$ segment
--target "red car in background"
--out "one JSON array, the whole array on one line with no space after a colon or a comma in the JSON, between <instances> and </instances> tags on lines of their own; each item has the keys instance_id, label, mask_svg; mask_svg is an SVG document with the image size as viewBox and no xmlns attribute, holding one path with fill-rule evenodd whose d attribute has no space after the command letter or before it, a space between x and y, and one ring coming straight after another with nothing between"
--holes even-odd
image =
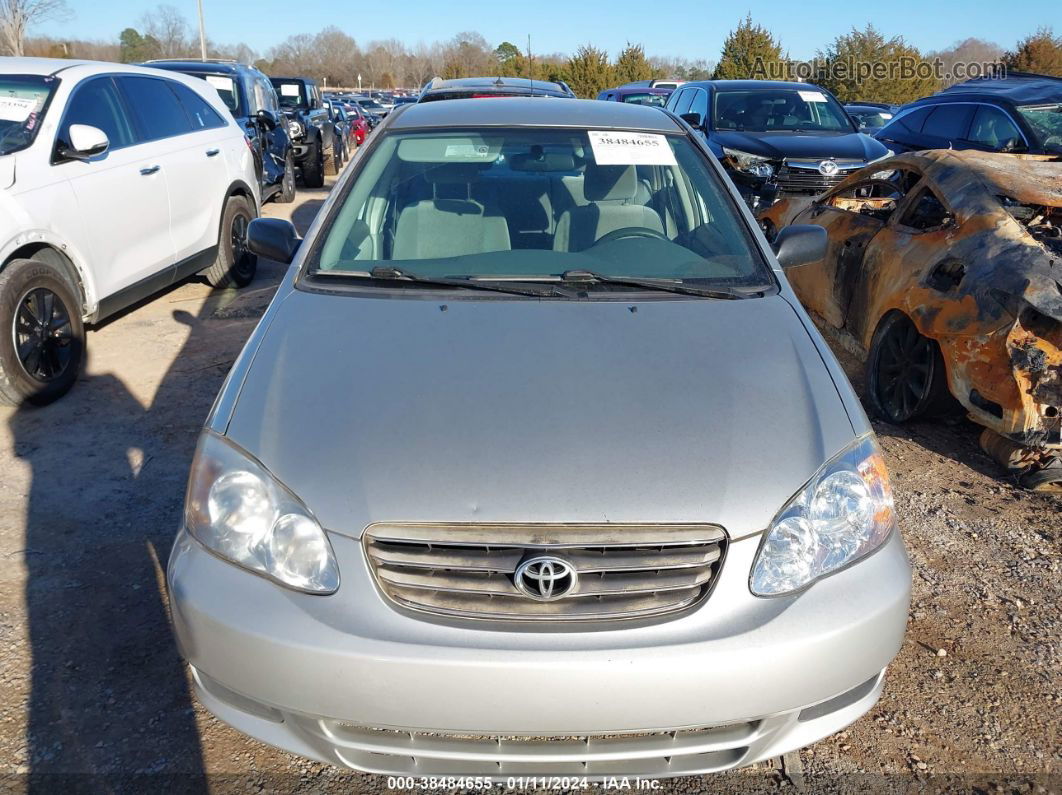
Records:
<instances>
[{"instance_id":1,"label":"red car in background","mask_svg":"<svg viewBox=\"0 0 1062 795\"><path fill-rule=\"evenodd\" d=\"M348 102L344 102L343 106L349 116L355 142L359 146L365 141L371 129L365 114L361 107L355 103Z\"/></svg>"}]
</instances>

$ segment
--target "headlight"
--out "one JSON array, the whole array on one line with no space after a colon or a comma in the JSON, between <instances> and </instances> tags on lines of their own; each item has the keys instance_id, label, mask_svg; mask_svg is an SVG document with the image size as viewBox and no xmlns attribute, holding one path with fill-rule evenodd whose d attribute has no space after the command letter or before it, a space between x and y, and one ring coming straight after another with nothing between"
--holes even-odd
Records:
<instances>
[{"instance_id":1,"label":"headlight","mask_svg":"<svg viewBox=\"0 0 1062 795\"><path fill-rule=\"evenodd\" d=\"M882 544L888 537L895 524L892 493L883 459L873 436L865 436L827 463L800 492L795 495L775 518L763 541L752 569L749 586L755 595L774 596L799 590L864 556Z\"/></svg>"},{"instance_id":2,"label":"headlight","mask_svg":"<svg viewBox=\"0 0 1062 795\"><path fill-rule=\"evenodd\" d=\"M202 435L193 462L186 499L185 520L188 531L210 550L233 563L264 575L290 588L311 593L333 593L339 586L338 568L329 542L323 530L305 506L260 464L227 440L206 430Z\"/></svg>"},{"instance_id":3,"label":"headlight","mask_svg":"<svg viewBox=\"0 0 1062 795\"><path fill-rule=\"evenodd\" d=\"M724 157L729 160L737 170L764 179L770 178L774 173L774 167L771 163L769 158L723 147Z\"/></svg>"},{"instance_id":4,"label":"headlight","mask_svg":"<svg viewBox=\"0 0 1062 795\"><path fill-rule=\"evenodd\" d=\"M300 138L303 134L303 129L300 123L294 120L288 120L288 128L289 136L293 138Z\"/></svg>"}]
</instances>

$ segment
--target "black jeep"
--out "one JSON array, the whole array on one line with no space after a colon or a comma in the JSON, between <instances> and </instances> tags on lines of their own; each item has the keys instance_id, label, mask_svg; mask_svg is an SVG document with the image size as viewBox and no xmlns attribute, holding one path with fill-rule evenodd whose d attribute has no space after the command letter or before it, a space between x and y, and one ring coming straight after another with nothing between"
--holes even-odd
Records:
<instances>
[{"instance_id":1,"label":"black jeep","mask_svg":"<svg viewBox=\"0 0 1062 795\"><path fill-rule=\"evenodd\" d=\"M314 188L323 187L326 168L334 174L338 142L334 132L334 127L316 82L312 78L300 77L271 77L271 82L277 92L280 106L288 120L288 130L294 144L296 164L306 187Z\"/></svg>"},{"instance_id":2,"label":"black jeep","mask_svg":"<svg viewBox=\"0 0 1062 795\"><path fill-rule=\"evenodd\" d=\"M295 153L289 133L289 126L281 112L276 93L268 77L255 68L232 61L181 60L156 60L147 63L150 67L183 73L203 79L215 88L251 143L263 203L271 197L279 202L292 202L295 196Z\"/></svg>"}]
</instances>

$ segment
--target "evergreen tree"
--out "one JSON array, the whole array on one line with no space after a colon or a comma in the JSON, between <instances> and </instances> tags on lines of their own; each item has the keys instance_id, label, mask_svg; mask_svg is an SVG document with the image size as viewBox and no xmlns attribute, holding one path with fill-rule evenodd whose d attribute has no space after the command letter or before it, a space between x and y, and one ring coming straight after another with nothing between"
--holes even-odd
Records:
<instances>
[{"instance_id":1,"label":"evergreen tree","mask_svg":"<svg viewBox=\"0 0 1062 795\"><path fill-rule=\"evenodd\" d=\"M620 84L651 79L657 75L649 61L646 57L642 45L632 45L629 41L626 46L620 53L613 68L615 81Z\"/></svg>"},{"instance_id":2,"label":"evergreen tree","mask_svg":"<svg viewBox=\"0 0 1062 795\"><path fill-rule=\"evenodd\" d=\"M1008 52L1004 57L1004 64L1008 69L1062 77L1062 36L1054 36L1051 27L1041 27L1032 35L1019 42L1013 52Z\"/></svg>"},{"instance_id":3,"label":"evergreen tree","mask_svg":"<svg viewBox=\"0 0 1062 795\"><path fill-rule=\"evenodd\" d=\"M614 84L613 71L606 52L588 44L579 48L575 55L569 58L565 70L565 79L577 96L584 98L595 98L603 90Z\"/></svg>"},{"instance_id":4,"label":"evergreen tree","mask_svg":"<svg viewBox=\"0 0 1062 795\"><path fill-rule=\"evenodd\" d=\"M753 23L750 14L727 37L713 75L713 79L785 79L786 75L781 45L766 28Z\"/></svg>"},{"instance_id":5,"label":"evergreen tree","mask_svg":"<svg viewBox=\"0 0 1062 795\"><path fill-rule=\"evenodd\" d=\"M863 30L852 29L850 33L838 37L824 54L820 52L820 73L814 81L832 92L842 102L861 100L903 104L933 93L941 88L941 82L932 65L917 49L907 44L901 36L886 39L871 23Z\"/></svg>"}]
</instances>

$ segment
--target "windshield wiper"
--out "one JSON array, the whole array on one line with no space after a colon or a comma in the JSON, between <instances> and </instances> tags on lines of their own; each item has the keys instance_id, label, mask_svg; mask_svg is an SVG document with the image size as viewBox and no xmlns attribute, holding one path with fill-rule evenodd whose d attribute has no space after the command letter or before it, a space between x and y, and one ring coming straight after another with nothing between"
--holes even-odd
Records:
<instances>
[{"instance_id":1,"label":"windshield wiper","mask_svg":"<svg viewBox=\"0 0 1062 795\"><path fill-rule=\"evenodd\" d=\"M383 280L391 280L422 285L489 291L541 298L557 296L559 292L554 286L544 289L519 287L460 278L436 277L425 277L401 269L389 267L376 267L369 271L353 271L331 270L327 271L317 270L313 272L313 276L353 278Z\"/></svg>"},{"instance_id":2,"label":"windshield wiper","mask_svg":"<svg viewBox=\"0 0 1062 795\"><path fill-rule=\"evenodd\" d=\"M677 280L610 276L587 270L578 269L566 271L562 274L562 281L568 283L594 283L609 284L702 297L721 299L739 299L749 297L763 291L746 292L725 287L704 288L686 284Z\"/></svg>"}]
</instances>

